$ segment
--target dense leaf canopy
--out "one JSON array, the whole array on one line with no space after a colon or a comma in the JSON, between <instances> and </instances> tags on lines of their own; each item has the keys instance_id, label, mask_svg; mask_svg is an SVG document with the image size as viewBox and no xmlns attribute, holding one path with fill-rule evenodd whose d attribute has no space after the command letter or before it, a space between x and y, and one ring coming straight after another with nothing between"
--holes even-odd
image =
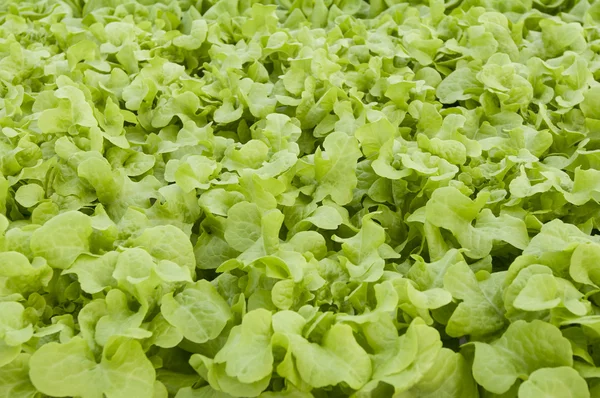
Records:
<instances>
[{"instance_id":1,"label":"dense leaf canopy","mask_svg":"<svg viewBox=\"0 0 600 398\"><path fill-rule=\"evenodd\" d=\"M165 398L283 397L582 398L600 394L600 236L600 7L594 0L180 0L5 0L0 3L0 397Z\"/></svg>"}]
</instances>

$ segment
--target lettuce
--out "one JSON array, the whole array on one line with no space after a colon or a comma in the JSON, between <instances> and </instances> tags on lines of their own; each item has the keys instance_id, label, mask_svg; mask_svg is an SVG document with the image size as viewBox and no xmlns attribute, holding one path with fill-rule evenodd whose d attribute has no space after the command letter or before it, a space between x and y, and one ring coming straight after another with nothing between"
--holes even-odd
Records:
<instances>
[{"instance_id":1,"label":"lettuce","mask_svg":"<svg viewBox=\"0 0 600 398\"><path fill-rule=\"evenodd\" d=\"M591 397L600 395L600 139L600 52L600 3L590 0L265 0L9 0L0 3L0 396L14 398L69 397L95 398L308 397Z\"/></svg>"}]
</instances>

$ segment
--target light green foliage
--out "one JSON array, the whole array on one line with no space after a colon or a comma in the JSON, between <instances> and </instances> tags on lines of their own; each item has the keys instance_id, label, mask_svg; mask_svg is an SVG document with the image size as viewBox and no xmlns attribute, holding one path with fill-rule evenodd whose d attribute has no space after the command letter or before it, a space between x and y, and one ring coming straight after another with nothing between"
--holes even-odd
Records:
<instances>
[{"instance_id":1,"label":"light green foliage","mask_svg":"<svg viewBox=\"0 0 600 398\"><path fill-rule=\"evenodd\" d=\"M478 342L474 343L475 347L475 357L473 367L473 374L476 381L489 391L499 394L505 393L520 376L525 378L536 370L548 367L572 366L573 362L571 345L567 339L562 336L559 329L547 323L537 320L530 323L520 320L511 324L500 338L488 344Z\"/></svg>"},{"instance_id":2,"label":"light green foliage","mask_svg":"<svg viewBox=\"0 0 600 398\"><path fill-rule=\"evenodd\" d=\"M465 262L460 262L449 267L444 277L444 287L456 299L462 300L452 314L446 327L447 333L451 336L458 337L464 335L483 335L492 333L503 327L505 322L501 288L505 278L505 272L498 272L490 274L484 270L474 274Z\"/></svg>"},{"instance_id":3,"label":"light green foliage","mask_svg":"<svg viewBox=\"0 0 600 398\"><path fill-rule=\"evenodd\" d=\"M584 379L573 368L565 367L558 367L556 368L546 368L540 369L531 374L528 380L523 383L519 388L519 397L577 397L586 398L591 396L587 385Z\"/></svg>"},{"instance_id":4,"label":"light green foliage","mask_svg":"<svg viewBox=\"0 0 600 398\"><path fill-rule=\"evenodd\" d=\"M191 341L198 343L203 343L217 337L223 329L231 316L231 311L226 301L222 298L211 284L205 281L199 281L194 284L188 285L182 292L175 295L169 293L162 298L162 302L161 311L166 320L171 324L181 330L184 336Z\"/></svg>"},{"instance_id":5,"label":"light green foliage","mask_svg":"<svg viewBox=\"0 0 600 398\"><path fill-rule=\"evenodd\" d=\"M0 397L162 398L293 397L417 398L600 397L600 61L600 2L585 0L0 0Z\"/></svg>"},{"instance_id":6,"label":"light green foliage","mask_svg":"<svg viewBox=\"0 0 600 398\"><path fill-rule=\"evenodd\" d=\"M44 345L31 357L29 375L34 386L43 393L56 396L101 397L104 393L105 397L127 397L133 395L151 396L154 391L155 370L138 343L131 340L124 340L114 339L104 348L99 364L94 357L94 354L81 338L75 337L65 344L51 343Z\"/></svg>"},{"instance_id":7,"label":"light green foliage","mask_svg":"<svg viewBox=\"0 0 600 398\"><path fill-rule=\"evenodd\" d=\"M45 258L51 267L63 269L70 267L74 260L81 254L89 251L90 239L93 232L90 218L79 212L72 211L61 214L53 218L32 233L30 240L31 251L33 255Z\"/></svg>"}]
</instances>

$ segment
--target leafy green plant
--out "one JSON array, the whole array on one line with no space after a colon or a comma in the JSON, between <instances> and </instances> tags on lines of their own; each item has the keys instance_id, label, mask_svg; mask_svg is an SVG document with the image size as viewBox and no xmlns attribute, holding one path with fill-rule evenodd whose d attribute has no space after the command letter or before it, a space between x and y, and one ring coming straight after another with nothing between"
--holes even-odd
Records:
<instances>
[{"instance_id":1,"label":"leafy green plant","mask_svg":"<svg viewBox=\"0 0 600 398\"><path fill-rule=\"evenodd\" d=\"M71 0L7 1L0 5L0 397L164 398L239 397L592 397L600 395L600 239L597 234L600 222L600 3L592 0L268 0Z\"/></svg>"}]
</instances>

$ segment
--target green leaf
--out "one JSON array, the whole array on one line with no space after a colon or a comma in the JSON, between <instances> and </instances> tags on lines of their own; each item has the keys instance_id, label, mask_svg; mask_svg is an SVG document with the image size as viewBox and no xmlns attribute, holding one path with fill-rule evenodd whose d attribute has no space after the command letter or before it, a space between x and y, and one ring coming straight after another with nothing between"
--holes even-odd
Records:
<instances>
[{"instance_id":1,"label":"green leaf","mask_svg":"<svg viewBox=\"0 0 600 398\"><path fill-rule=\"evenodd\" d=\"M33 334L33 326L27 321L25 309L20 303L10 301L0 302L0 312L3 316L0 320L0 367L9 364L18 357L21 351L21 346L32 338Z\"/></svg>"},{"instance_id":2,"label":"green leaf","mask_svg":"<svg viewBox=\"0 0 600 398\"><path fill-rule=\"evenodd\" d=\"M590 393L588 389L588 385L575 369L568 367L557 367L553 368L545 368L537 370L531 374L527 380L519 387L519 397L565 397L569 396L585 398L590 397Z\"/></svg>"},{"instance_id":3,"label":"green leaf","mask_svg":"<svg viewBox=\"0 0 600 398\"><path fill-rule=\"evenodd\" d=\"M437 89L436 94L440 101L445 104L451 104L457 101L470 99L483 88L476 77L476 73L468 67L464 67L455 70L446 77L439 85Z\"/></svg>"},{"instance_id":4,"label":"green leaf","mask_svg":"<svg viewBox=\"0 0 600 398\"><path fill-rule=\"evenodd\" d=\"M65 344L49 343L42 346L31 356L29 375L33 384L37 389L45 394L59 396L101 397L104 393L106 397L117 398L140 394L147 396L152 396L154 389L155 372L151 363L146 357L139 344L132 340L114 339L104 348L100 362L97 362L92 352L83 339L76 337Z\"/></svg>"},{"instance_id":5,"label":"green leaf","mask_svg":"<svg viewBox=\"0 0 600 398\"><path fill-rule=\"evenodd\" d=\"M396 129L387 119L383 118L376 122L367 124L357 129L355 133L355 136L360 143L363 154L368 158L378 154L381 147L396 136Z\"/></svg>"},{"instance_id":6,"label":"green leaf","mask_svg":"<svg viewBox=\"0 0 600 398\"><path fill-rule=\"evenodd\" d=\"M187 50L195 50L199 48L202 44L206 38L208 31L208 26L205 20L199 19L201 20L195 20L192 22L190 31L189 35L184 35L177 37L173 40L173 44L178 47L181 47Z\"/></svg>"},{"instance_id":7,"label":"green leaf","mask_svg":"<svg viewBox=\"0 0 600 398\"><path fill-rule=\"evenodd\" d=\"M435 190L431 199L426 206L426 218L435 226L450 230L456 237L461 246L469 250L465 254L473 258L482 258L490 253L495 241L503 241L521 249L527 247L529 240L525 223L521 220L507 214L502 214L496 218L489 209L482 209L487 199L487 194L480 194L474 202L456 188L446 187ZM476 220L475 227L471 224Z\"/></svg>"},{"instance_id":8,"label":"green leaf","mask_svg":"<svg viewBox=\"0 0 600 398\"><path fill-rule=\"evenodd\" d=\"M116 281L113 275L119 255L117 252L109 252L101 256L83 254L79 256L68 270L63 271L63 274L76 274L83 290L88 293L92 294L100 292L106 288L116 285Z\"/></svg>"},{"instance_id":9,"label":"green leaf","mask_svg":"<svg viewBox=\"0 0 600 398\"><path fill-rule=\"evenodd\" d=\"M21 185L15 194L15 200L20 204L25 207L29 208L34 206L44 199L45 195L45 191L40 185L34 184L30 184L26 185Z\"/></svg>"},{"instance_id":10,"label":"green leaf","mask_svg":"<svg viewBox=\"0 0 600 398\"><path fill-rule=\"evenodd\" d=\"M150 332L140 327L147 311L143 308L137 312L131 311L128 306L127 298L125 294L119 290L115 289L109 291L105 299L107 314L98 319L96 326L95 337L97 343L104 347L113 336L121 336L138 339L143 339L151 336Z\"/></svg>"},{"instance_id":11,"label":"green leaf","mask_svg":"<svg viewBox=\"0 0 600 398\"><path fill-rule=\"evenodd\" d=\"M238 251L242 252L251 247L261 236L261 213L256 205L248 202L242 202L232 206L228 212L227 224L224 235L227 242L233 248Z\"/></svg>"},{"instance_id":12,"label":"green leaf","mask_svg":"<svg viewBox=\"0 0 600 398\"><path fill-rule=\"evenodd\" d=\"M383 273L385 261L379 253L379 249L384 243L386 238L384 229L378 224L373 221L368 215L363 218L362 226L359 232L351 238L345 239L335 239L342 242L342 253L346 260L344 264L352 278L359 281L371 282L379 279Z\"/></svg>"},{"instance_id":13,"label":"green leaf","mask_svg":"<svg viewBox=\"0 0 600 398\"><path fill-rule=\"evenodd\" d=\"M54 268L65 269L70 267L74 261L80 254L88 252L90 244L89 240L93 232L90 218L79 212L75 211L70 211L61 214L53 218L32 233L30 246L34 255L43 257L47 260L49 265Z\"/></svg>"},{"instance_id":14,"label":"green leaf","mask_svg":"<svg viewBox=\"0 0 600 398\"><path fill-rule=\"evenodd\" d=\"M37 390L32 384L29 377L29 366L30 354L18 354L18 357L8 364L0 367L0 376L3 381L0 385L0 392L3 396L19 398L33 398L37 395Z\"/></svg>"},{"instance_id":15,"label":"green leaf","mask_svg":"<svg viewBox=\"0 0 600 398\"><path fill-rule=\"evenodd\" d=\"M225 364L215 364L211 359L195 353L190 359L190 364L199 374L204 375L203 378L207 379L214 390L223 392L235 397L255 397L260 395L267 387L270 380L270 376L253 383L243 383L233 377L227 375L225 371Z\"/></svg>"},{"instance_id":16,"label":"green leaf","mask_svg":"<svg viewBox=\"0 0 600 398\"><path fill-rule=\"evenodd\" d=\"M81 162L77 169L77 175L87 181L94 189L100 202L108 204L117 199L120 191L121 187L113 175L111 167L107 160L95 157L89 157Z\"/></svg>"},{"instance_id":17,"label":"green leaf","mask_svg":"<svg viewBox=\"0 0 600 398\"><path fill-rule=\"evenodd\" d=\"M569 272L574 281L595 286L599 286L600 282L600 275L594 266L600 259L600 245L591 243L584 243L577 246L577 247L573 252L570 263Z\"/></svg>"},{"instance_id":18,"label":"green leaf","mask_svg":"<svg viewBox=\"0 0 600 398\"><path fill-rule=\"evenodd\" d=\"M344 381L352 388L357 389L363 386L369 379L371 375L371 362L366 352L355 340L351 329L348 325L336 324L325 334L321 345L309 342L298 336L292 340L293 352L300 376L310 385L318 388L337 384Z\"/></svg>"},{"instance_id":19,"label":"green leaf","mask_svg":"<svg viewBox=\"0 0 600 398\"><path fill-rule=\"evenodd\" d=\"M180 229L171 225L162 225L146 229L140 236L131 241L132 245L143 248L157 260L167 260L179 265L181 267L188 270L190 276L195 275L196 263L192 245L187 235Z\"/></svg>"},{"instance_id":20,"label":"green leaf","mask_svg":"<svg viewBox=\"0 0 600 398\"><path fill-rule=\"evenodd\" d=\"M243 317L241 325L232 328L226 343L214 358L214 363L226 363L225 370L228 376L237 378L241 383L251 383L259 381L270 376L273 370L273 357L271 345L271 313L263 309L256 309L248 313Z\"/></svg>"},{"instance_id":21,"label":"green leaf","mask_svg":"<svg viewBox=\"0 0 600 398\"><path fill-rule=\"evenodd\" d=\"M315 200L319 201L324 199L326 196L330 196L333 201L340 205L346 204L352 200L352 189L356 188L357 180L354 173L358 159L361 155L356 139L341 132L336 132L327 136L323 144L324 152L319 149L315 152L314 164L315 166L315 177L317 184L317 188L315 194Z\"/></svg>"},{"instance_id":22,"label":"green leaf","mask_svg":"<svg viewBox=\"0 0 600 398\"><path fill-rule=\"evenodd\" d=\"M419 382L434 364L437 357L442 347L438 331L424 324L421 319L414 319L403 336L394 335L391 321L381 323L382 317L379 322L367 325L365 332L371 344L376 350L376 354L373 358L374 367L373 372L373 380L366 387L373 385L378 381L382 381L393 386L397 394L407 391Z\"/></svg>"},{"instance_id":23,"label":"green leaf","mask_svg":"<svg viewBox=\"0 0 600 398\"><path fill-rule=\"evenodd\" d=\"M445 348L442 348L438 353L433 365L423 376L417 384L408 390L398 395L398 397L406 398L411 397L479 397L477 385L473 379L470 366L466 359L461 354Z\"/></svg>"},{"instance_id":24,"label":"green leaf","mask_svg":"<svg viewBox=\"0 0 600 398\"><path fill-rule=\"evenodd\" d=\"M571 345L567 339L562 336L558 328L542 321L536 320L530 323L520 320L509 325L505 333L498 339L489 344L475 342L475 357L473 367L473 373L475 380L487 390L497 394L501 394L509 390L518 378L526 378L538 369L550 367L571 366L573 362Z\"/></svg>"},{"instance_id":25,"label":"green leaf","mask_svg":"<svg viewBox=\"0 0 600 398\"><path fill-rule=\"evenodd\" d=\"M18 252L12 251L0 252L0 295L6 297L15 294L19 294L25 297L29 294L37 291L44 286L47 286L52 278L53 272L44 259L39 257L35 258L31 264L26 256Z\"/></svg>"},{"instance_id":26,"label":"green leaf","mask_svg":"<svg viewBox=\"0 0 600 398\"><path fill-rule=\"evenodd\" d=\"M465 335L483 335L495 332L505 326L504 309L502 295L502 287L506 273L498 272L490 274L484 270L474 274L467 264L462 261L449 267L444 277L444 287L451 293L453 297L462 301L451 315L445 332L454 337Z\"/></svg>"},{"instance_id":27,"label":"green leaf","mask_svg":"<svg viewBox=\"0 0 600 398\"><path fill-rule=\"evenodd\" d=\"M203 343L218 337L232 316L230 308L226 301L220 296L215 288L206 281L202 280L187 286L182 292L175 295L171 293L166 294L162 299L161 312L168 322L179 329L188 340L197 343Z\"/></svg>"},{"instance_id":28,"label":"green leaf","mask_svg":"<svg viewBox=\"0 0 600 398\"><path fill-rule=\"evenodd\" d=\"M557 296L558 287L556 279L550 274L537 274L531 276L524 287L514 301L513 304L516 308L529 311L537 311L554 308L562 301Z\"/></svg>"}]
</instances>

